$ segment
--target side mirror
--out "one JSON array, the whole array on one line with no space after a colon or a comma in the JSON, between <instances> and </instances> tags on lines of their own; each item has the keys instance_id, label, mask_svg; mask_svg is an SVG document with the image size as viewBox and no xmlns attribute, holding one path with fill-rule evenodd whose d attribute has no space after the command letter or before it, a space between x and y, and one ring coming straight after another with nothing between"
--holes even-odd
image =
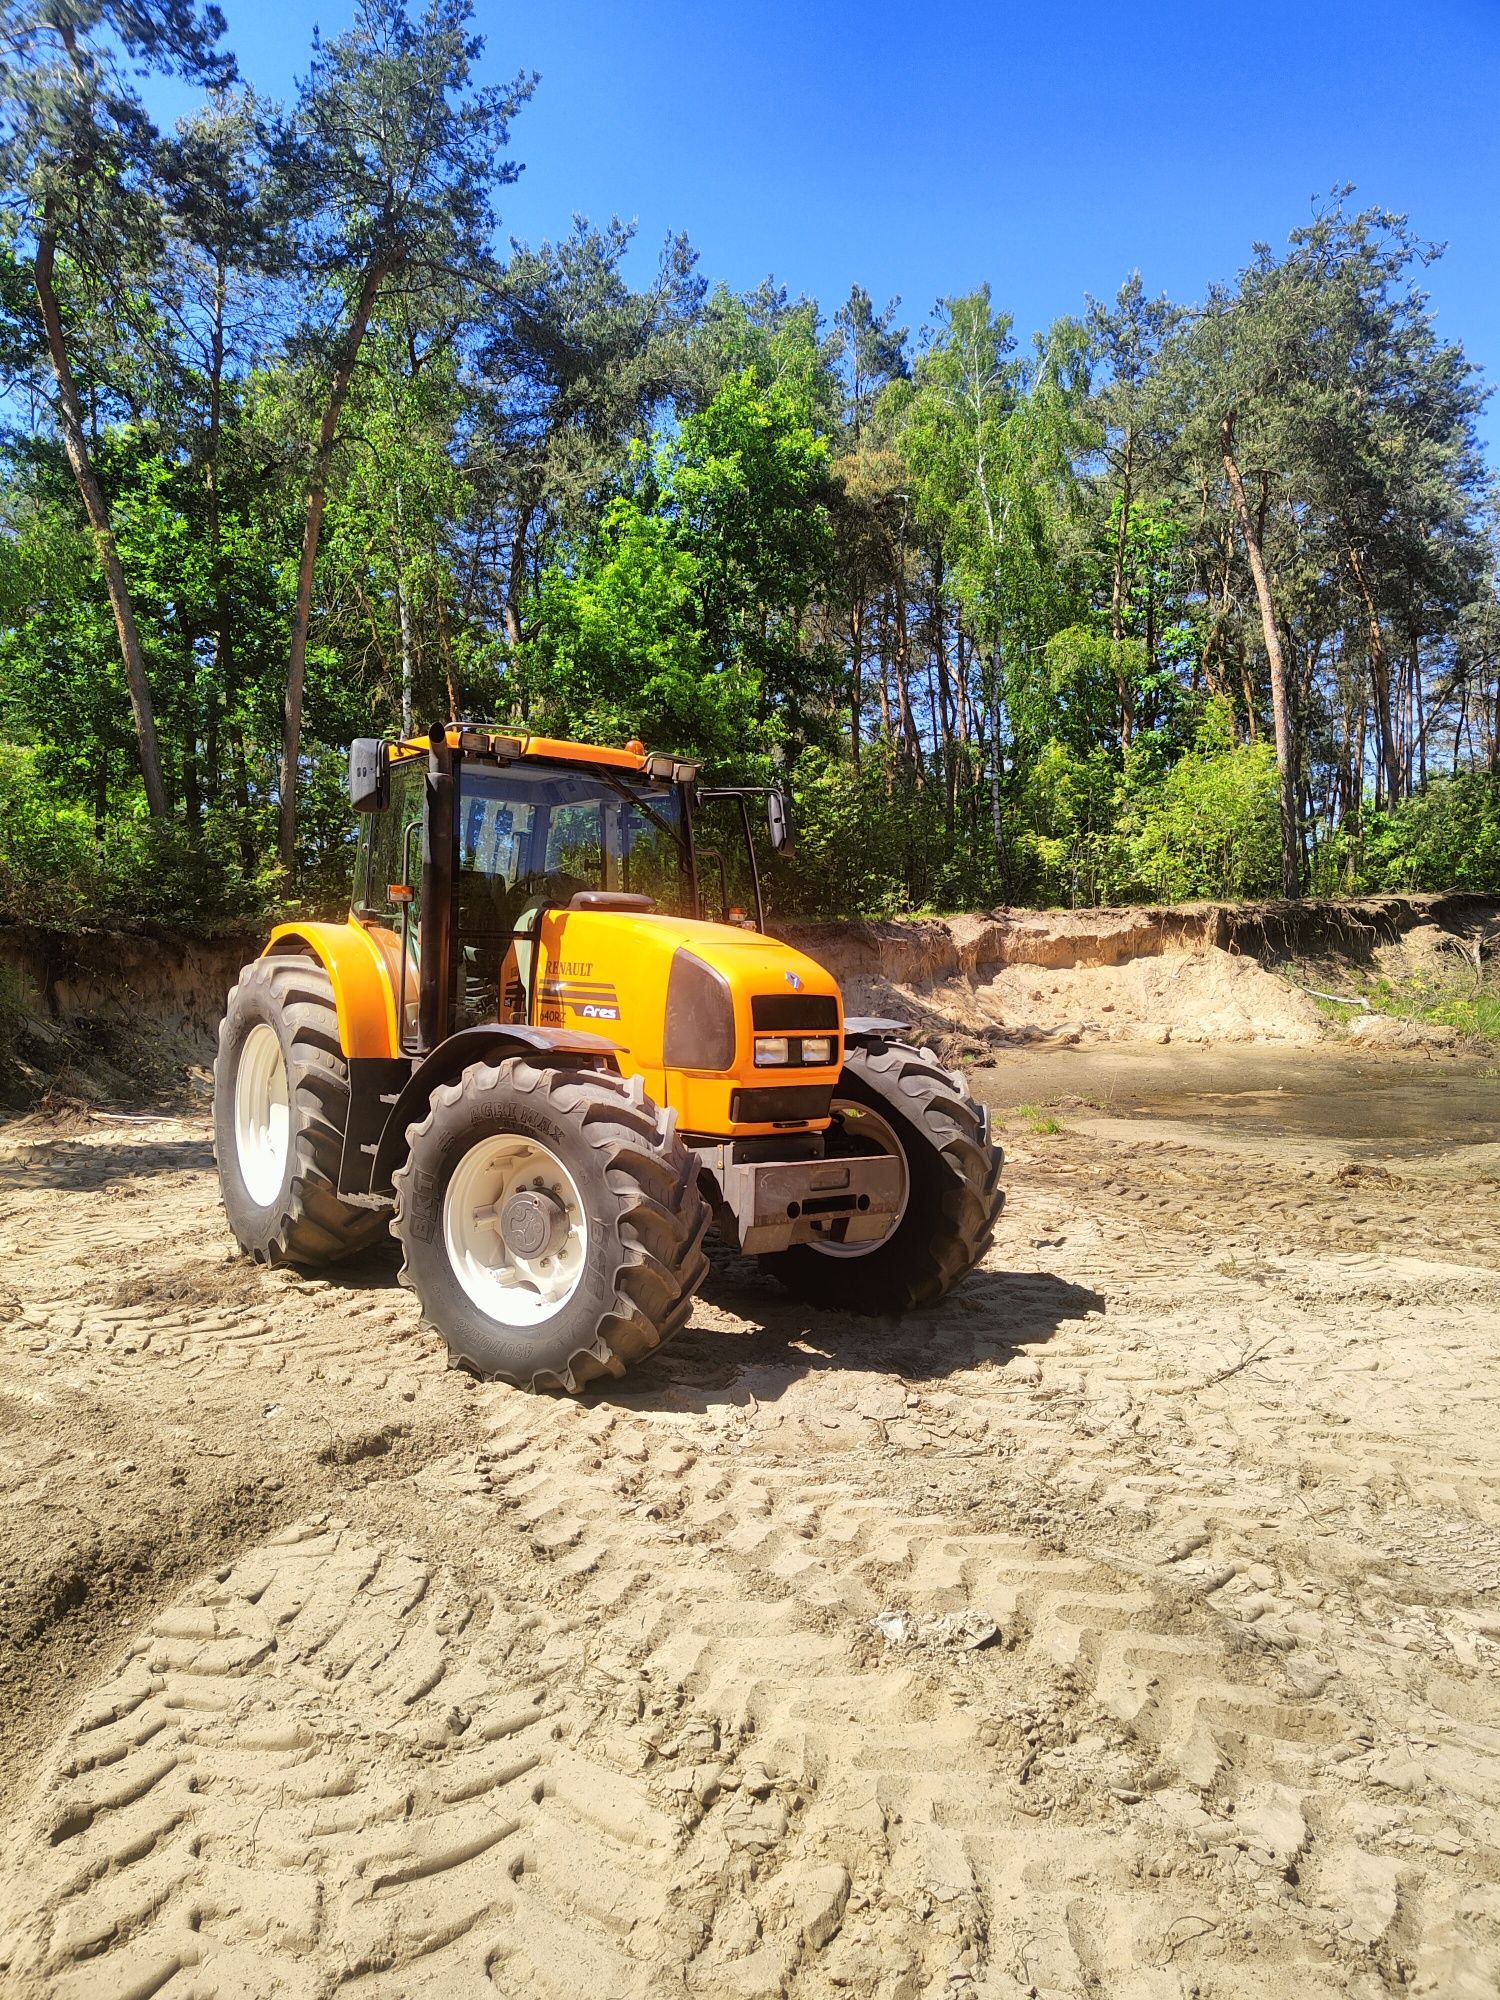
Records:
<instances>
[{"instance_id":1,"label":"side mirror","mask_svg":"<svg viewBox=\"0 0 1500 2000\"><path fill-rule=\"evenodd\" d=\"M388 744L381 739L360 738L353 741L350 748L348 782L351 803L355 812L374 812L382 810L389 804L389 775Z\"/></svg>"},{"instance_id":2,"label":"side mirror","mask_svg":"<svg viewBox=\"0 0 1500 2000\"><path fill-rule=\"evenodd\" d=\"M770 843L774 852L781 855L790 855L794 850L794 838L787 795L779 791L773 791L768 794L767 815Z\"/></svg>"}]
</instances>

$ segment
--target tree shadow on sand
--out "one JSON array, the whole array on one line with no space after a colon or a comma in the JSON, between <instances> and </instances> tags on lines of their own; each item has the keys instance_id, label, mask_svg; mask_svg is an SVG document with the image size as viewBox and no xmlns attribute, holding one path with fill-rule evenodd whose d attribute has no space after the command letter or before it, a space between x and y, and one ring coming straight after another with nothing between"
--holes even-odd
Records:
<instances>
[{"instance_id":1,"label":"tree shadow on sand","mask_svg":"<svg viewBox=\"0 0 1500 2000\"><path fill-rule=\"evenodd\" d=\"M23 1192L42 1190L93 1191L135 1178L154 1178L162 1175L211 1172L214 1164L211 1140L195 1134L177 1138L90 1144L69 1137L33 1141L14 1157L0 1161L0 1190Z\"/></svg>"}]
</instances>

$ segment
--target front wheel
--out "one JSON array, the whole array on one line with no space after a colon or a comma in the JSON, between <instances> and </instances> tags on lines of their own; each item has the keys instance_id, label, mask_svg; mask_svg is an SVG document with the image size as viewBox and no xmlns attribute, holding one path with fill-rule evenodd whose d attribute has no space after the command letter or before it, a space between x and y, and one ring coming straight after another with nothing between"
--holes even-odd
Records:
<instances>
[{"instance_id":1,"label":"front wheel","mask_svg":"<svg viewBox=\"0 0 1500 2000\"><path fill-rule=\"evenodd\" d=\"M440 1330L456 1363L521 1387L577 1390L598 1376L616 1376L679 1330L708 1267L702 1244L710 1213L697 1188L697 1161L676 1135L675 1118L646 1097L641 1083L598 1071L544 1067L514 1057L495 1065L476 1064L434 1093L428 1112L408 1133L409 1158L396 1175L397 1206L393 1227L404 1252L402 1280L417 1292L425 1317Z\"/></svg>"},{"instance_id":2,"label":"front wheel","mask_svg":"<svg viewBox=\"0 0 1500 2000\"><path fill-rule=\"evenodd\" d=\"M962 1078L942 1067L930 1051L892 1042L849 1046L832 1102L833 1122L825 1143L830 1156L884 1154L901 1162L901 1185L895 1214L886 1235L872 1242L840 1242L834 1224L825 1240L762 1256L760 1263L794 1295L820 1307L870 1314L898 1314L935 1302L970 1272L988 1247L1005 1198L999 1183L1004 1154L990 1139L987 1113L973 1098Z\"/></svg>"}]
</instances>

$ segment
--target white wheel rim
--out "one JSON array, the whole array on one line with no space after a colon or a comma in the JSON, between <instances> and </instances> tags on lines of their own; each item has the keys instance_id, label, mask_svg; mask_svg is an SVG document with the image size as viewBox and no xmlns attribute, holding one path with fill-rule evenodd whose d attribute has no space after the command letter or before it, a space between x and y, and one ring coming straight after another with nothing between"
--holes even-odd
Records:
<instances>
[{"instance_id":1,"label":"white wheel rim","mask_svg":"<svg viewBox=\"0 0 1500 2000\"><path fill-rule=\"evenodd\" d=\"M266 1022L254 1024L241 1047L235 1082L235 1138L240 1175L253 1202L261 1208L272 1206L281 1190L289 1151L289 1095L287 1073L277 1032Z\"/></svg>"},{"instance_id":2,"label":"white wheel rim","mask_svg":"<svg viewBox=\"0 0 1500 2000\"><path fill-rule=\"evenodd\" d=\"M851 1100L835 1098L831 1106L834 1115L842 1117L851 1136L898 1160L901 1170L898 1204L886 1229L879 1237L849 1243L815 1235L809 1245L820 1254L831 1257L854 1258L869 1255L887 1243L899 1227L906 1213L910 1191L910 1174L905 1150L895 1129L881 1114L868 1106Z\"/></svg>"},{"instance_id":3,"label":"white wheel rim","mask_svg":"<svg viewBox=\"0 0 1500 2000\"><path fill-rule=\"evenodd\" d=\"M449 1262L462 1291L482 1313L504 1326L532 1327L551 1319L569 1303L581 1283L587 1259L588 1224L582 1197L569 1171L547 1147L519 1133L498 1133L472 1146L455 1167L444 1196L443 1229ZM557 1232L544 1253L527 1256L506 1239L501 1220L507 1202L529 1190L540 1196Z\"/></svg>"}]
</instances>

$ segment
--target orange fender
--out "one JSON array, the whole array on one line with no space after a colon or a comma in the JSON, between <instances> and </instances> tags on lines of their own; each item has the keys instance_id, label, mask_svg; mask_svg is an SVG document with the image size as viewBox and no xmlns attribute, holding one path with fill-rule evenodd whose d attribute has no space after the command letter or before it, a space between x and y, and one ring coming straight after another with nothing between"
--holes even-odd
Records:
<instances>
[{"instance_id":1,"label":"orange fender","mask_svg":"<svg viewBox=\"0 0 1500 2000\"><path fill-rule=\"evenodd\" d=\"M335 1002L343 1053L350 1058L392 1058L400 1055L394 978L399 967L400 945L393 931L376 934L351 917L346 923L302 922L279 925L273 930L263 955L282 955L300 950L312 953L328 971Z\"/></svg>"}]
</instances>

